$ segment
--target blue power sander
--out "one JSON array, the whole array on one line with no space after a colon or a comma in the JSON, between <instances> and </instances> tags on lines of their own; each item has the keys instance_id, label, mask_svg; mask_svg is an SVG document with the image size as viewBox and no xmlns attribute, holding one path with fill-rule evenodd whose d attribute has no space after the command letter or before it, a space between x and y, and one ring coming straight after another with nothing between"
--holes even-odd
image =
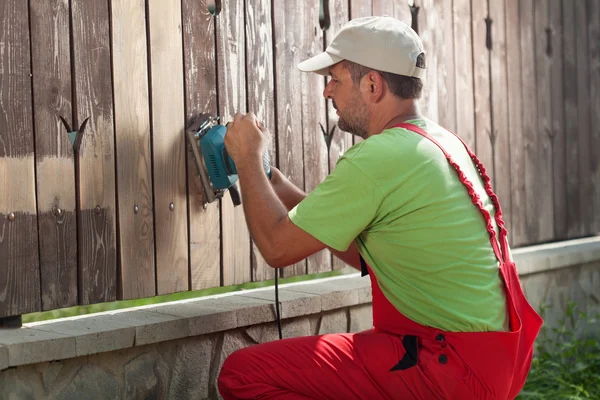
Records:
<instances>
[{"instance_id":1,"label":"blue power sander","mask_svg":"<svg viewBox=\"0 0 600 400\"><path fill-rule=\"evenodd\" d=\"M226 126L218 123L219 118L209 114L200 114L186 131L186 135L188 142L188 149L191 153L201 182L203 193L203 206L222 198L226 191L230 192L234 206L241 205L241 197L237 186L238 176L235 164L225 148L224 141L227 130ZM268 177L271 178L270 157L268 151L263 154L263 168Z\"/></svg>"}]
</instances>

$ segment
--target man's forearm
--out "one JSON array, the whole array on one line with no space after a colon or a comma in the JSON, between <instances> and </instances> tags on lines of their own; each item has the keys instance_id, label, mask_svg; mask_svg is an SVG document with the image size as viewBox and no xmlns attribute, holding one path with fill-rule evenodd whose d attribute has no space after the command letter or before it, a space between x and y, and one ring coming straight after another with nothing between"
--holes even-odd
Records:
<instances>
[{"instance_id":1,"label":"man's forearm","mask_svg":"<svg viewBox=\"0 0 600 400\"><path fill-rule=\"evenodd\" d=\"M278 170L273 169L272 186L275 192L288 211L292 209L304 199L307 195L306 193L296 186L290 181Z\"/></svg>"}]
</instances>

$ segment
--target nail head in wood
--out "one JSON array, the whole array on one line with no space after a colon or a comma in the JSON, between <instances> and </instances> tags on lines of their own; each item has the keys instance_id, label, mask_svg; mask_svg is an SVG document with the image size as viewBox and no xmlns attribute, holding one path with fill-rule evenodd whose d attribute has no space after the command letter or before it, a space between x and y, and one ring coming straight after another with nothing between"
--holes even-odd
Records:
<instances>
[{"instance_id":1,"label":"nail head in wood","mask_svg":"<svg viewBox=\"0 0 600 400\"><path fill-rule=\"evenodd\" d=\"M11 222L15 220L15 214L11 212L8 216L8 220L11 221Z\"/></svg>"},{"instance_id":2,"label":"nail head in wood","mask_svg":"<svg viewBox=\"0 0 600 400\"><path fill-rule=\"evenodd\" d=\"M95 213L96 215L100 215L102 210L100 206L98 204L95 208Z\"/></svg>"},{"instance_id":3,"label":"nail head in wood","mask_svg":"<svg viewBox=\"0 0 600 400\"><path fill-rule=\"evenodd\" d=\"M137 214L139 213L139 207L136 205L134 205L134 213Z\"/></svg>"},{"instance_id":4,"label":"nail head in wood","mask_svg":"<svg viewBox=\"0 0 600 400\"><path fill-rule=\"evenodd\" d=\"M172 212L174 209L174 204L172 201L169 206L169 208Z\"/></svg>"}]
</instances>

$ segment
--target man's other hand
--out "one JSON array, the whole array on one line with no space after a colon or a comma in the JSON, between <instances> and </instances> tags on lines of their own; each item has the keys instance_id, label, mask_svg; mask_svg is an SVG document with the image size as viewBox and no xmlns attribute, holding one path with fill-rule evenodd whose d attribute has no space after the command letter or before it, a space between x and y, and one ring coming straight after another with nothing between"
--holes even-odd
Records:
<instances>
[{"instance_id":1,"label":"man's other hand","mask_svg":"<svg viewBox=\"0 0 600 400\"><path fill-rule=\"evenodd\" d=\"M257 158L261 158L263 153L267 151L270 140L270 134L268 130L260 125L253 113L241 114L243 113L236 113L233 121L226 124L227 130L224 141L227 150L237 167L241 166L249 160Z\"/></svg>"}]
</instances>

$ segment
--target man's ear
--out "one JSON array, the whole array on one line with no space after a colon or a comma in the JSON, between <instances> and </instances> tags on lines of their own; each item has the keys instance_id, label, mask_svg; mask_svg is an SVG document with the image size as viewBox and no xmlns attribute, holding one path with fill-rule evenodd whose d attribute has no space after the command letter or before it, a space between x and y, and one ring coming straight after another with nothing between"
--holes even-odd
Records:
<instances>
[{"instance_id":1,"label":"man's ear","mask_svg":"<svg viewBox=\"0 0 600 400\"><path fill-rule=\"evenodd\" d=\"M385 86L385 82L382 76L379 72L371 70L367 74L362 81L366 95L371 101L376 103L380 101L385 93L386 88Z\"/></svg>"}]
</instances>

